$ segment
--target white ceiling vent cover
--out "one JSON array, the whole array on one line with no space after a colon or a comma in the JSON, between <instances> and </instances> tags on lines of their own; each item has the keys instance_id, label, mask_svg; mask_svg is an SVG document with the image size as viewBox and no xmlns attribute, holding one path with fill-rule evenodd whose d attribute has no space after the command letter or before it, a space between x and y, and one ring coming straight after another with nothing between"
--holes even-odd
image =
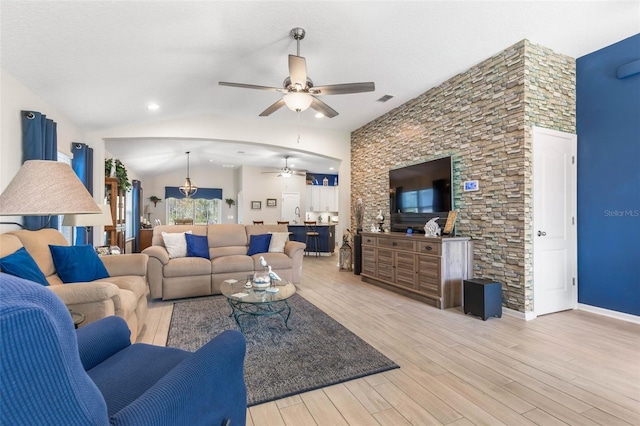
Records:
<instances>
[{"instance_id":1,"label":"white ceiling vent cover","mask_svg":"<svg viewBox=\"0 0 640 426\"><path fill-rule=\"evenodd\" d=\"M382 98L377 99L377 102L386 102L394 97L394 95L387 94L381 97Z\"/></svg>"}]
</instances>

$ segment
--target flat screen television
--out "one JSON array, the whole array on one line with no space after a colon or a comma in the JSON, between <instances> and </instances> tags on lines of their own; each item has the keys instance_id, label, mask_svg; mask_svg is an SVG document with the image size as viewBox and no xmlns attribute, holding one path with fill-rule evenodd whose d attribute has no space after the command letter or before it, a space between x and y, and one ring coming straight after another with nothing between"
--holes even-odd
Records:
<instances>
[{"instance_id":1,"label":"flat screen television","mask_svg":"<svg viewBox=\"0 0 640 426\"><path fill-rule=\"evenodd\" d=\"M449 156L389 171L391 230L404 232L410 226L419 233L428 219L439 217L438 223L443 227L447 217L448 212L454 209L453 202L452 179L452 158Z\"/></svg>"}]
</instances>

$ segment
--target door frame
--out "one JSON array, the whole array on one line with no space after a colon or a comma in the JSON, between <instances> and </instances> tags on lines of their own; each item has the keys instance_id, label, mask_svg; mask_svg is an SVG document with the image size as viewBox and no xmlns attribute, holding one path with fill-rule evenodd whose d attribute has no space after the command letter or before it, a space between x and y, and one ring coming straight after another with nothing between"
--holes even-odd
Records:
<instances>
[{"instance_id":1,"label":"door frame","mask_svg":"<svg viewBox=\"0 0 640 426\"><path fill-rule=\"evenodd\" d=\"M578 305L578 285L577 262L577 160L577 135L575 134L534 126L532 126L532 184L533 190L532 203L532 207L535 206L536 182L536 166L534 160L534 152L536 148L536 135L546 135L568 140L571 145L571 154L574 167L571 168L571 178L573 182L569 198L569 206L572 218L570 238L569 244L571 252L571 258L569 267L573 278L571 300L572 309L577 309ZM531 231L532 247L532 280L534 315L532 319L538 316L536 289L541 287L541 283L536 284L535 265L536 260L535 237L536 228L535 217L535 212L532 212L532 227Z\"/></svg>"}]
</instances>

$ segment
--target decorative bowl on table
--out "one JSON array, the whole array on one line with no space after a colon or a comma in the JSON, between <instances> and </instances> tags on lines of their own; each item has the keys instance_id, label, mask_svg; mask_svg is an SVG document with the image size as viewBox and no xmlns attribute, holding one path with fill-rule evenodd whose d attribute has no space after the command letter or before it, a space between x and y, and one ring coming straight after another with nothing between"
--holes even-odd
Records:
<instances>
[{"instance_id":1,"label":"decorative bowl on table","mask_svg":"<svg viewBox=\"0 0 640 426\"><path fill-rule=\"evenodd\" d=\"M268 273L266 272L257 272L254 274L253 281L253 286L256 288L265 288L269 287L271 283L271 279Z\"/></svg>"}]
</instances>

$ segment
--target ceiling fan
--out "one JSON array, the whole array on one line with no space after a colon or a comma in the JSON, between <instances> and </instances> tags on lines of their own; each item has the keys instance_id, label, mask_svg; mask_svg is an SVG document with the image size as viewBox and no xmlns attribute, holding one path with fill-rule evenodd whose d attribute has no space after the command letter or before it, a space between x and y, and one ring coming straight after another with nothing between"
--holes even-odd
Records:
<instances>
[{"instance_id":1,"label":"ceiling fan","mask_svg":"<svg viewBox=\"0 0 640 426\"><path fill-rule=\"evenodd\" d=\"M293 175L297 175L306 176L306 172L302 171L295 171L289 168L288 165L288 160L289 156L288 155L284 157L285 159L285 167L276 171L266 172L261 172L264 173L278 173L278 177L290 178Z\"/></svg>"},{"instance_id":2,"label":"ceiling fan","mask_svg":"<svg viewBox=\"0 0 640 426\"><path fill-rule=\"evenodd\" d=\"M219 85L225 86L273 91L284 93L283 97L263 111L259 116L268 116L285 105L290 109L297 112L304 111L310 107L315 110L330 118L337 116L338 112L316 97L320 95L332 95L368 92L375 90L375 84L371 82L350 83L319 86L314 86L312 80L308 77L305 57L300 57L300 40L304 39L306 33L303 28L296 27L291 30L290 34L297 42L297 55L289 55L289 76L283 81L283 88L220 81Z\"/></svg>"}]
</instances>

